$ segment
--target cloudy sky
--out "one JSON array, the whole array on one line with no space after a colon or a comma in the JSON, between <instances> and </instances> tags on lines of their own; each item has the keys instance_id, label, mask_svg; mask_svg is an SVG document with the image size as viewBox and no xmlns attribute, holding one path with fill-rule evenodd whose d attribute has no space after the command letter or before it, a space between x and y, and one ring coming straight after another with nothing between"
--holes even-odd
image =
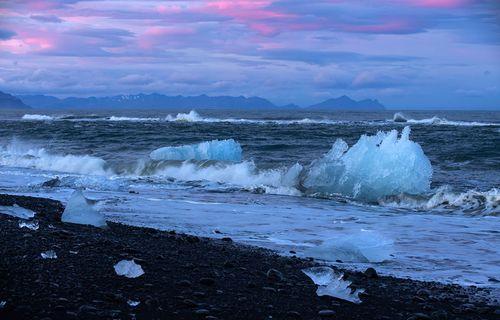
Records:
<instances>
[{"instance_id":1,"label":"cloudy sky","mask_svg":"<svg viewBox=\"0 0 500 320\"><path fill-rule=\"evenodd\" d=\"M390 107L471 107L500 107L500 0L270 0L106 1L0 0L0 90L18 94L40 93L61 96L107 95L157 92L172 95L195 95L200 94L262 96L278 104L294 103L306 105L344 94L357 98L376 98Z\"/></svg>"}]
</instances>

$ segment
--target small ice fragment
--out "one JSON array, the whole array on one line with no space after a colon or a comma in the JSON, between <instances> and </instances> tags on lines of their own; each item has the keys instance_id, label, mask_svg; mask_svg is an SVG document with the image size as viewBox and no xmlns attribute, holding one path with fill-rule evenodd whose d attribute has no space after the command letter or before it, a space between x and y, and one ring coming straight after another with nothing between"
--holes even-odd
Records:
<instances>
[{"instance_id":1,"label":"small ice fragment","mask_svg":"<svg viewBox=\"0 0 500 320\"><path fill-rule=\"evenodd\" d=\"M7 302L5 301L0 301L0 309L3 309L5 306Z\"/></svg>"},{"instance_id":2,"label":"small ice fragment","mask_svg":"<svg viewBox=\"0 0 500 320\"><path fill-rule=\"evenodd\" d=\"M350 289L351 282L342 279L343 275L336 272L332 269L328 267L314 267L302 270L307 276L309 276L318 287L316 292L318 296L327 295L358 304L362 302L359 297L359 294L364 292L364 289L356 289L353 293L351 287Z\"/></svg>"},{"instance_id":3,"label":"small ice fragment","mask_svg":"<svg viewBox=\"0 0 500 320\"><path fill-rule=\"evenodd\" d=\"M78 251L71 251L70 249L69 253L72 254L78 254Z\"/></svg>"},{"instance_id":4,"label":"small ice fragment","mask_svg":"<svg viewBox=\"0 0 500 320\"><path fill-rule=\"evenodd\" d=\"M39 229L39 225L37 221L27 222L22 221L20 222L19 223L19 227L22 228L27 228L31 230L37 230Z\"/></svg>"},{"instance_id":5,"label":"small ice fragment","mask_svg":"<svg viewBox=\"0 0 500 320\"><path fill-rule=\"evenodd\" d=\"M61 217L61 221L65 222L88 225L92 225L98 227L107 227L106 221L102 213L96 210L89 200L84 197L82 192L76 189L71 196Z\"/></svg>"},{"instance_id":6,"label":"small ice fragment","mask_svg":"<svg viewBox=\"0 0 500 320\"><path fill-rule=\"evenodd\" d=\"M44 259L57 259L57 255L55 251L53 250L49 250L45 252L43 252L41 253L41 257Z\"/></svg>"},{"instance_id":7,"label":"small ice fragment","mask_svg":"<svg viewBox=\"0 0 500 320\"><path fill-rule=\"evenodd\" d=\"M19 206L19 205L15 204L11 206L0 206L0 213L2 213L16 217L24 219L29 219L34 217L36 213L32 211Z\"/></svg>"},{"instance_id":8,"label":"small ice fragment","mask_svg":"<svg viewBox=\"0 0 500 320\"><path fill-rule=\"evenodd\" d=\"M138 306L140 303L140 301L128 300L127 302L129 306L134 307Z\"/></svg>"},{"instance_id":9,"label":"small ice fragment","mask_svg":"<svg viewBox=\"0 0 500 320\"><path fill-rule=\"evenodd\" d=\"M144 274L144 272L141 266L137 264L132 260L122 260L115 265L114 264L115 273L116 271L117 275L124 276L130 278L136 278Z\"/></svg>"}]
</instances>

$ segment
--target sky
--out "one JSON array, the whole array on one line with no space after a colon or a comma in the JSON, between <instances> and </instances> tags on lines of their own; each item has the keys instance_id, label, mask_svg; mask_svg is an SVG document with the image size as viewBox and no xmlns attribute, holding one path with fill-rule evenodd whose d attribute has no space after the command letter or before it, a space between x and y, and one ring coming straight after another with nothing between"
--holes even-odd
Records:
<instances>
[{"instance_id":1,"label":"sky","mask_svg":"<svg viewBox=\"0 0 500 320\"><path fill-rule=\"evenodd\" d=\"M413 108L500 108L500 0L271 0L105 1L0 0L0 90L15 94L45 94L59 96L98 96L157 92L169 95L239 95L264 97L277 104L294 103L305 106L345 94L356 99L376 98L388 107Z\"/></svg>"}]
</instances>

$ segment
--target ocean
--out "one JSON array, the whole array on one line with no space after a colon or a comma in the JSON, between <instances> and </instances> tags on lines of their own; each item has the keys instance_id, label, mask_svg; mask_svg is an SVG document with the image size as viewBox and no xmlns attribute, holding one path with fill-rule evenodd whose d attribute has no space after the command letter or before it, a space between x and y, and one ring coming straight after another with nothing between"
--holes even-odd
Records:
<instances>
[{"instance_id":1,"label":"ocean","mask_svg":"<svg viewBox=\"0 0 500 320\"><path fill-rule=\"evenodd\" d=\"M264 111L224 110L169 111L143 110L37 111L0 112L0 192L45 197L66 201L75 190L82 190L86 197L97 201L96 207L111 221L217 238L230 237L237 242L269 248L283 254L314 258L329 264L360 270L372 265L381 274L458 284L500 288L500 112L407 111L398 123L393 120L394 112L309 112L301 110Z\"/></svg>"}]
</instances>

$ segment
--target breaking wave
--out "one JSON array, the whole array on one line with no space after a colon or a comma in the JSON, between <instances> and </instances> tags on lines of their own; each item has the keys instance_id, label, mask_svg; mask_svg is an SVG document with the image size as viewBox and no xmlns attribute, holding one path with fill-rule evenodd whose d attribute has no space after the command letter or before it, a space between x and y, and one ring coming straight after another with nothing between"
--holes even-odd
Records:
<instances>
[{"instance_id":1,"label":"breaking wave","mask_svg":"<svg viewBox=\"0 0 500 320\"><path fill-rule=\"evenodd\" d=\"M14 141L6 146L0 146L0 165L14 167L32 168L36 169L70 173L74 173L90 175L108 175L112 173L104 160L100 158L87 155L62 155L52 154L48 152L43 148L33 148L16 141Z\"/></svg>"},{"instance_id":2,"label":"breaking wave","mask_svg":"<svg viewBox=\"0 0 500 320\"><path fill-rule=\"evenodd\" d=\"M424 125L437 125L460 126L496 126L500 125L499 123L491 123L471 121L453 121L442 118L435 116L431 118L421 119L409 119L402 113L398 112L393 115L392 122L399 123L417 124Z\"/></svg>"},{"instance_id":3,"label":"breaking wave","mask_svg":"<svg viewBox=\"0 0 500 320\"><path fill-rule=\"evenodd\" d=\"M398 208L403 208L417 210L426 210L439 209L459 211L472 214L495 215L500 215L500 190L495 188L485 191L469 190L461 193L455 192L448 186L443 186L438 188L433 192L427 195L421 196L412 196L403 194L381 198L378 202L381 205Z\"/></svg>"},{"instance_id":4,"label":"breaking wave","mask_svg":"<svg viewBox=\"0 0 500 320\"><path fill-rule=\"evenodd\" d=\"M34 114L26 114L22 116L22 120L37 121L50 121L55 119L54 117L46 115Z\"/></svg>"},{"instance_id":5,"label":"breaking wave","mask_svg":"<svg viewBox=\"0 0 500 320\"><path fill-rule=\"evenodd\" d=\"M112 121L122 121L141 122L145 122L156 121L160 121L160 118L144 118L130 117L112 116L107 120Z\"/></svg>"}]
</instances>

